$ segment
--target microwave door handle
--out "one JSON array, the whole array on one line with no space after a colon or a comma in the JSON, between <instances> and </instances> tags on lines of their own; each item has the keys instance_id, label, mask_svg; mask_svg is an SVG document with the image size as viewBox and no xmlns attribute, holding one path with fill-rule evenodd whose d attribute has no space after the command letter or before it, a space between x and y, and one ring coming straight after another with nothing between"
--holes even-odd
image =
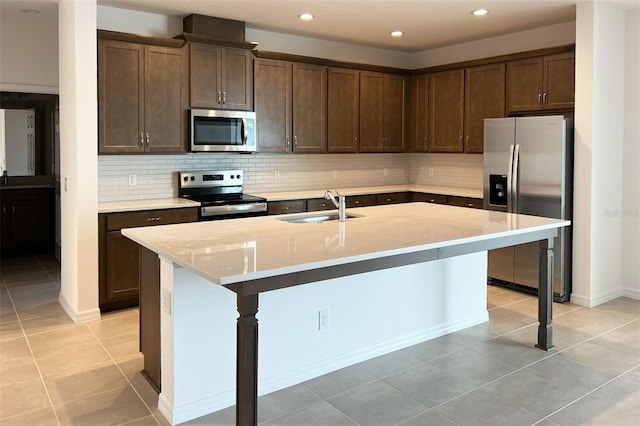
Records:
<instances>
[{"instance_id":1,"label":"microwave door handle","mask_svg":"<svg viewBox=\"0 0 640 426\"><path fill-rule=\"evenodd\" d=\"M241 136L243 145L247 145L247 121L244 117L242 120L242 125Z\"/></svg>"}]
</instances>

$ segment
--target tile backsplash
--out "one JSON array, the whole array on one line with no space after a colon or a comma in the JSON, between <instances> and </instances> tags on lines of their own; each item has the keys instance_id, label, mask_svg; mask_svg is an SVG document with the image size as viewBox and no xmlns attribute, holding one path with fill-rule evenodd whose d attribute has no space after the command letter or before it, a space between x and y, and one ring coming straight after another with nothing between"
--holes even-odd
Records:
<instances>
[{"instance_id":1,"label":"tile backsplash","mask_svg":"<svg viewBox=\"0 0 640 426\"><path fill-rule=\"evenodd\" d=\"M328 188L392 185L413 183L470 188L482 188L482 155L416 154L333 154L303 155L258 153L249 155L233 153L199 153L179 155L100 155L98 160L99 170L99 202L177 197L177 175L178 171L240 169L244 171L244 190L248 193L257 193ZM135 175L135 185L129 185L129 175ZM434 172L429 176L429 168Z\"/></svg>"}]
</instances>

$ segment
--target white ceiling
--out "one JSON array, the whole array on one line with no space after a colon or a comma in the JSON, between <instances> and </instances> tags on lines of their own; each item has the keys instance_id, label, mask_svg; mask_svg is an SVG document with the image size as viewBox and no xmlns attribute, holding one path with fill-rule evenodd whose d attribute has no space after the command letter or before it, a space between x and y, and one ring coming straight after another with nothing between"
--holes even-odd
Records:
<instances>
[{"instance_id":1,"label":"white ceiling","mask_svg":"<svg viewBox=\"0 0 640 426\"><path fill-rule=\"evenodd\" d=\"M575 4L581 0L97 0L97 4L182 17L194 13L244 21L247 27L284 33L403 51L420 51L575 20ZM13 9L30 7L45 9L57 4L57 0L0 0L4 14ZM624 9L640 8L640 0L595 0L611 2ZM302 22L296 17L303 12L311 12L316 18L310 22ZM469 12L480 7L491 10L489 14L481 17L475 17ZM402 38L391 38L388 32L399 29L406 33Z\"/></svg>"}]
</instances>

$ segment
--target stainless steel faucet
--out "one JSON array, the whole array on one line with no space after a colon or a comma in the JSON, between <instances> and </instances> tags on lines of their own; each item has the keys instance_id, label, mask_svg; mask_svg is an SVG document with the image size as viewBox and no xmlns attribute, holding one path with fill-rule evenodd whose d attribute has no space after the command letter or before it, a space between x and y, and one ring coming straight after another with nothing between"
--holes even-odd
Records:
<instances>
[{"instance_id":1,"label":"stainless steel faucet","mask_svg":"<svg viewBox=\"0 0 640 426\"><path fill-rule=\"evenodd\" d=\"M339 222L346 222L346 197L339 194L337 190L333 190L333 194L331 190L327 190L325 193L324 198L331 201L332 201L333 205L338 208L339 216Z\"/></svg>"}]
</instances>

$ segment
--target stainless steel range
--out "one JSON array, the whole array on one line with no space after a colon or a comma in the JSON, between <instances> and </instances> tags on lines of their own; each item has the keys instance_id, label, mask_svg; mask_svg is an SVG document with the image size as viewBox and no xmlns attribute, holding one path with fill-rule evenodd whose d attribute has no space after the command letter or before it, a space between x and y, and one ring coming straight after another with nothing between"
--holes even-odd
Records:
<instances>
[{"instance_id":1,"label":"stainless steel range","mask_svg":"<svg viewBox=\"0 0 640 426\"><path fill-rule=\"evenodd\" d=\"M267 202L265 198L248 195L243 193L243 172L239 170L229 170L225 171L192 171L179 173L179 188L178 193L179 197L186 198L200 203L200 220L212 220L265 215L267 214Z\"/></svg>"}]
</instances>

